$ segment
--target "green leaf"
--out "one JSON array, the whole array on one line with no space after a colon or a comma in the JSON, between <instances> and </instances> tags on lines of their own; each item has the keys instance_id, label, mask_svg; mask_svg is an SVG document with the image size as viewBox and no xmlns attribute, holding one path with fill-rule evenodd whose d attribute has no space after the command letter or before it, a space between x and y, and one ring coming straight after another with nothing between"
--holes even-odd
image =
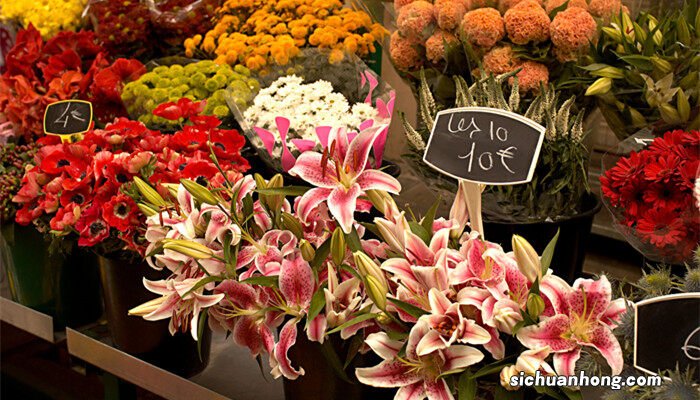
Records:
<instances>
[{"instance_id":1,"label":"green leaf","mask_svg":"<svg viewBox=\"0 0 700 400\"><path fill-rule=\"evenodd\" d=\"M379 314L373 313L369 313L367 314L363 314L356 317L327 332L326 335L330 335L334 333L338 332L348 327L361 322L368 320L373 319L379 316Z\"/></svg>"},{"instance_id":2,"label":"green leaf","mask_svg":"<svg viewBox=\"0 0 700 400\"><path fill-rule=\"evenodd\" d=\"M346 360L344 364L344 369L346 369L352 362L361 349L364 342L364 338L363 334L357 334L351 339Z\"/></svg>"},{"instance_id":3,"label":"green leaf","mask_svg":"<svg viewBox=\"0 0 700 400\"><path fill-rule=\"evenodd\" d=\"M345 264L344 264L339 267L339 268L350 273L356 278L361 281L363 280L358 271L357 271L353 268Z\"/></svg>"},{"instance_id":4,"label":"green leaf","mask_svg":"<svg viewBox=\"0 0 700 400\"><path fill-rule=\"evenodd\" d=\"M393 303L397 307L408 314L415 318L419 318L423 315L428 313L428 312L416 306L399 300L394 298L387 298L387 300Z\"/></svg>"},{"instance_id":5,"label":"green leaf","mask_svg":"<svg viewBox=\"0 0 700 400\"><path fill-rule=\"evenodd\" d=\"M542 254L541 259L542 274L545 275L551 264L553 257L557 241L558 241L560 230L558 229L556 234L546 247Z\"/></svg>"},{"instance_id":6,"label":"green leaf","mask_svg":"<svg viewBox=\"0 0 700 400\"><path fill-rule=\"evenodd\" d=\"M649 57L641 55L627 55L627 56L613 52L615 54L623 61L644 72L649 72L653 71L654 67Z\"/></svg>"},{"instance_id":7,"label":"green leaf","mask_svg":"<svg viewBox=\"0 0 700 400\"><path fill-rule=\"evenodd\" d=\"M317 317L319 313L323 310L326 304L324 291L325 283L324 286L320 287L314 294L312 298L307 316L306 326L308 327L312 320Z\"/></svg>"},{"instance_id":8,"label":"green leaf","mask_svg":"<svg viewBox=\"0 0 700 400\"><path fill-rule=\"evenodd\" d=\"M254 276L241 281L239 282L242 283L252 285L257 285L269 287L278 287L278 276Z\"/></svg>"},{"instance_id":9,"label":"green leaf","mask_svg":"<svg viewBox=\"0 0 700 400\"><path fill-rule=\"evenodd\" d=\"M314 258L310 264L313 269L318 269L323 263L327 258L330 252L330 245L331 241L329 237L320 247L316 249Z\"/></svg>"},{"instance_id":10,"label":"green leaf","mask_svg":"<svg viewBox=\"0 0 700 400\"><path fill-rule=\"evenodd\" d=\"M203 361L202 357L201 344L203 340L204 332L208 315L208 310L204 309L201 313L198 321L197 334L198 339L197 342L197 348L198 354L200 361Z\"/></svg>"},{"instance_id":11,"label":"green leaf","mask_svg":"<svg viewBox=\"0 0 700 400\"><path fill-rule=\"evenodd\" d=\"M367 230L379 238L382 237L380 233L375 224L371 223L364 222L360 222L361 225Z\"/></svg>"},{"instance_id":12,"label":"green leaf","mask_svg":"<svg viewBox=\"0 0 700 400\"><path fill-rule=\"evenodd\" d=\"M564 3L550 11L549 15L550 19L552 19L553 20L556 15L560 12L565 10L568 6L569 2L569 0L568 0L564 2Z\"/></svg>"},{"instance_id":13,"label":"green leaf","mask_svg":"<svg viewBox=\"0 0 700 400\"><path fill-rule=\"evenodd\" d=\"M423 226L418 223L414 221L409 221L409 226L412 232L421 238L426 244L430 244L430 232L426 230Z\"/></svg>"},{"instance_id":14,"label":"green leaf","mask_svg":"<svg viewBox=\"0 0 700 400\"><path fill-rule=\"evenodd\" d=\"M471 375L469 371L465 371L460 377L458 381L458 400L473 400L476 398L477 386L477 381Z\"/></svg>"},{"instance_id":15,"label":"green leaf","mask_svg":"<svg viewBox=\"0 0 700 400\"><path fill-rule=\"evenodd\" d=\"M423 218L421 222L421 226L428 232L432 232L433 228L433 223L441 200L439 196Z\"/></svg>"},{"instance_id":16,"label":"green leaf","mask_svg":"<svg viewBox=\"0 0 700 400\"><path fill-rule=\"evenodd\" d=\"M342 379L342 380L352 384L353 382L349 379L337 354L330 340L326 340L321 346L322 353L337 376Z\"/></svg>"},{"instance_id":17,"label":"green leaf","mask_svg":"<svg viewBox=\"0 0 700 400\"><path fill-rule=\"evenodd\" d=\"M565 397L556 390L552 388L548 387L538 386L534 387L537 392L537 393L544 394L558 400L567 400L567 397Z\"/></svg>"},{"instance_id":18,"label":"green leaf","mask_svg":"<svg viewBox=\"0 0 700 400\"><path fill-rule=\"evenodd\" d=\"M300 186L285 186L287 187L276 188L272 188L256 189L255 192L265 195L273 195L296 196L300 196L304 194L311 189L310 187Z\"/></svg>"},{"instance_id":19,"label":"green leaf","mask_svg":"<svg viewBox=\"0 0 700 400\"><path fill-rule=\"evenodd\" d=\"M567 396L569 400L582 400L582 395L581 391L568 389L569 388L562 388L563 393Z\"/></svg>"},{"instance_id":20,"label":"green leaf","mask_svg":"<svg viewBox=\"0 0 700 400\"><path fill-rule=\"evenodd\" d=\"M203 278L193 285L192 288L187 291L182 297L186 296L192 292L202 287L211 282L220 282L224 280L224 278L220 276L208 276L204 278Z\"/></svg>"},{"instance_id":21,"label":"green leaf","mask_svg":"<svg viewBox=\"0 0 700 400\"><path fill-rule=\"evenodd\" d=\"M357 231L353 226L353 229L351 233L345 235L346 239L346 242L348 246L351 250L353 252L362 251L362 247L360 239Z\"/></svg>"},{"instance_id":22,"label":"green leaf","mask_svg":"<svg viewBox=\"0 0 700 400\"><path fill-rule=\"evenodd\" d=\"M254 202L252 196L249 194L244 197L242 201L243 205L243 215L252 215L254 210Z\"/></svg>"},{"instance_id":23,"label":"green leaf","mask_svg":"<svg viewBox=\"0 0 700 400\"><path fill-rule=\"evenodd\" d=\"M509 391L499 385L496 385L494 396L494 400L522 400L524 397L524 390L513 391Z\"/></svg>"}]
</instances>

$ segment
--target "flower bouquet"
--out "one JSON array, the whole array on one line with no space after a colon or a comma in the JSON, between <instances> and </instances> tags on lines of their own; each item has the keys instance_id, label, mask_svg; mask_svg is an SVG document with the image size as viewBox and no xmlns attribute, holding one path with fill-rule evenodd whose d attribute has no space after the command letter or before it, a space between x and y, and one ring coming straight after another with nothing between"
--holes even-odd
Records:
<instances>
[{"instance_id":1,"label":"flower bouquet","mask_svg":"<svg viewBox=\"0 0 700 400\"><path fill-rule=\"evenodd\" d=\"M604 160L604 173L601 177L601 188L605 204L614 217L615 227L634 248L653 261L680 264L689 260L700 241L700 210L693 195L697 179L700 175L700 131L668 131L661 137L655 138L648 132L645 138L642 132L619 144L617 154L629 154L621 157L609 153Z\"/></svg>"},{"instance_id":2,"label":"flower bouquet","mask_svg":"<svg viewBox=\"0 0 700 400\"><path fill-rule=\"evenodd\" d=\"M6 57L6 70L0 79L0 105L17 136L22 136L26 142L43 133L43 117L47 105L57 101L69 99L80 99L92 101L98 122L105 123L110 122L116 117L127 115L119 95L124 84L139 77L146 70L140 62L130 59L119 59L112 63L107 59L105 50L97 44L93 33L85 31L77 33L69 32L62 32L46 42L32 25L18 33L16 44Z\"/></svg>"},{"instance_id":3,"label":"flower bouquet","mask_svg":"<svg viewBox=\"0 0 700 400\"><path fill-rule=\"evenodd\" d=\"M291 66L269 70L259 76L262 88L253 99L249 107L245 108L234 102L234 112L243 130L263 161L275 171L287 171L293 166L297 156L305 151L327 147L329 131L334 128L341 128L356 132L372 126L389 124L393 112L395 92L355 56L352 63L329 64L317 50L306 50L291 62ZM381 132L373 150L375 166L381 166L388 127Z\"/></svg>"},{"instance_id":4,"label":"flower bouquet","mask_svg":"<svg viewBox=\"0 0 700 400\"><path fill-rule=\"evenodd\" d=\"M196 61L175 59L176 63L157 65L138 79L126 85L121 95L121 99L125 104L130 116L152 128L167 130L177 129L180 121L163 118L153 114L153 111L163 103L176 102L182 97L195 101L205 101L203 114L216 116L227 125L231 125L233 116L227 103L227 99L240 107L245 108L259 89L259 84L246 67L239 65L232 67L226 64L219 65L210 60ZM149 66L157 63L151 62Z\"/></svg>"},{"instance_id":5,"label":"flower bouquet","mask_svg":"<svg viewBox=\"0 0 700 400\"><path fill-rule=\"evenodd\" d=\"M152 51L153 43L150 39L152 28L148 6L144 0L89 0L86 11L86 18L96 35L98 42L114 56L121 56L130 55L139 57Z\"/></svg>"},{"instance_id":6,"label":"flower bouquet","mask_svg":"<svg viewBox=\"0 0 700 400\"><path fill-rule=\"evenodd\" d=\"M36 27L43 38L47 40L52 38L60 32L66 32L77 31L82 23L81 19L88 0L44 0L39 2L29 1L0 0L0 20L4 23L16 21L24 28L29 28L30 25Z\"/></svg>"},{"instance_id":7,"label":"flower bouquet","mask_svg":"<svg viewBox=\"0 0 700 400\"><path fill-rule=\"evenodd\" d=\"M574 79L579 73L575 63L589 53L591 44L598 40L598 25L608 23L612 15L620 12L624 7L619 0L550 0L546 1L536 0L465 1L457 0L435 1L408 1L398 0L394 2L396 28L389 41L389 54L396 68L417 87L419 83L419 72L423 70L433 86L437 99L442 105L454 101L455 89L451 76L460 75L469 83L484 73L500 74L516 72L519 79L519 90L523 96L530 97L537 95L542 87L552 83L560 90L570 90L572 94L579 94L580 88Z\"/></svg>"},{"instance_id":8,"label":"flower bouquet","mask_svg":"<svg viewBox=\"0 0 700 400\"><path fill-rule=\"evenodd\" d=\"M658 134L675 129L696 129L700 128L700 12L697 2L689 1L683 8L670 12L659 18L647 13L641 13L634 22L627 14L614 15L612 25L603 29L603 36L592 53L593 63L585 67L588 87L586 95L596 97L598 105L609 126L621 140L649 126Z\"/></svg>"},{"instance_id":9,"label":"flower bouquet","mask_svg":"<svg viewBox=\"0 0 700 400\"><path fill-rule=\"evenodd\" d=\"M363 58L376 51L375 41L381 40L387 32L380 24L372 23L370 16L364 12L345 7L340 0L300 0L279 2L270 0L252 2L237 0L227 0L217 12L216 25L204 35L198 34L184 41L187 57L211 58L220 64L234 64L241 63L255 72L266 66L285 66L305 48L316 48L326 50L329 62L336 64L343 60L346 54Z\"/></svg>"},{"instance_id":10,"label":"flower bouquet","mask_svg":"<svg viewBox=\"0 0 700 400\"><path fill-rule=\"evenodd\" d=\"M151 210L148 219L149 265L171 272L169 279L143 282L158 297L130 311L149 320L169 319L171 331L189 331L196 339L207 324L231 333L235 343L249 348L253 357L267 356L272 375L291 381L330 367L316 363L300 365L289 351L304 337L328 349L328 343L339 334L342 342L351 343L348 355L327 351L328 363L343 380L353 376L366 385L397 389L395 398L473 398L478 388L497 393L516 389L509 378L519 374L572 375L581 354L599 354L613 375L622 370L622 351L612 332L627 304L621 299L612 301L610 284L604 276L598 280L580 279L571 287L549 270L554 243L540 257L522 237L513 237L514 253L505 253L498 244L486 242L475 231L464 231L474 199L460 194L456 200L448 219L435 217L435 207L419 220L400 211L388 193L398 193L401 185L389 175L368 166L368 156L383 127L373 125L351 138L345 129L332 129L324 153L309 151L301 154L290 171L313 187L285 187L279 174L267 181L258 175L242 177L207 187L185 179L177 189L177 202L165 200L149 187L140 186L139 207ZM371 350L382 358L372 366L346 371L341 360L350 361ZM354 215L372 205L383 215L370 224L359 224ZM575 390L539 388L535 390L562 398L576 398ZM334 394L322 393L319 398L328 398Z\"/></svg>"},{"instance_id":11,"label":"flower bouquet","mask_svg":"<svg viewBox=\"0 0 700 400\"><path fill-rule=\"evenodd\" d=\"M198 34L204 34L213 27L216 11L222 6L223 0L144 0L149 9L154 32L168 46L170 46L182 48L185 39Z\"/></svg>"}]
</instances>

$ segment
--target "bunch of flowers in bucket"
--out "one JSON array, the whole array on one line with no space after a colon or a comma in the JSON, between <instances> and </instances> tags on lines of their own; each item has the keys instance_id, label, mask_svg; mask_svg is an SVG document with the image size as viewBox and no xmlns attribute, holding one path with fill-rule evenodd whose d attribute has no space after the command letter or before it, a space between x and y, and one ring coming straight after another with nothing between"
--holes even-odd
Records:
<instances>
[{"instance_id":1,"label":"bunch of flowers in bucket","mask_svg":"<svg viewBox=\"0 0 700 400\"><path fill-rule=\"evenodd\" d=\"M63 143L56 137L48 136L39 140L40 146L34 159L34 166L26 171L19 190L12 200L20 205L15 220L22 225L33 223L41 230L59 237L77 238L80 246L100 246L105 254L123 250L135 251L143 255L145 245L142 227L146 218L128 193L137 191L132 182L135 176L153 183L162 193L167 194L165 184L178 182L184 178L205 181L221 181L230 175L235 176L248 169L248 163L239 155L245 139L235 131L218 129L219 122L215 117L198 115L205 105L184 99L176 103L166 103L154 112L160 116L188 123L173 135L166 135L146 128L142 123L121 118L103 128L88 131L82 140L72 143ZM212 150L214 156L221 160L223 167L217 168L209 157Z\"/></svg>"},{"instance_id":2,"label":"bunch of flowers in bucket","mask_svg":"<svg viewBox=\"0 0 700 400\"><path fill-rule=\"evenodd\" d=\"M298 365L287 353L304 334L310 341L325 343L339 334L342 341L360 341L346 361L371 350L384 359L376 366L355 369L354 374L361 384L398 389L395 399L428 398L454 399L454 393L465 390L462 381L475 387L479 378L490 375L510 391L510 377L520 372L571 375L581 352L599 352L616 375L622 368L622 353L612 331L626 306L624 299L612 300L610 284L604 276L598 280L580 279L572 287L551 273L549 266L554 244L540 258L523 238L513 237L514 253L505 253L499 245L485 241L476 231L466 231L470 195L460 190L449 218L435 218L435 207L421 219L407 218L388 194L400 192L398 181L368 165L368 155L383 126L366 128L350 140L346 129L333 129L323 153L309 151L300 155L290 173L309 183L313 188L284 187L280 174L267 181L259 176L245 176L208 188L186 179L177 189L177 202L167 202L146 186L137 198L141 207L153 210L148 218L149 262L156 269L167 269L173 274L166 280L143 282L159 297L130 311L149 320L170 319L171 332L189 330L194 338L200 337L207 318L211 327L230 331L236 343L249 348L253 356L268 355L272 376L295 380L314 365ZM373 223L358 223L370 206L376 216Z\"/></svg>"},{"instance_id":3,"label":"bunch of flowers in bucket","mask_svg":"<svg viewBox=\"0 0 700 400\"><path fill-rule=\"evenodd\" d=\"M662 137L653 139L647 148L622 158L600 177L603 196L617 222L616 226L633 245L653 260L680 263L689 259L700 241L700 212L693 194L700 169L700 131L687 131L678 130L666 132Z\"/></svg>"}]
</instances>

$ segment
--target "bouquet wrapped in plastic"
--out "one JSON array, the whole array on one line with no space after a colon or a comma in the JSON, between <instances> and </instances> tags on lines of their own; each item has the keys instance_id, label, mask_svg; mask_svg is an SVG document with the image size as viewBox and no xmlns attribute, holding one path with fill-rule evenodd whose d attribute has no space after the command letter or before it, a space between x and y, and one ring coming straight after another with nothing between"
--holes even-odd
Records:
<instances>
[{"instance_id":1,"label":"bouquet wrapped in plastic","mask_svg":"<svg viewBox=\"0 0 700 400\"><path fill-rule=\"evenodd\" d=\"M700 131L670 131L657 139L647 130L634 135L620 144L614 153L609 153L603 160L604 174L600 177L604 203L615 219L615 226L628 242L646 257L654 261L679 264L689 260L700 239L700 211L693 195L700 167Z\"/></svg>"},{"instance_id":2,"label":"bouquet wrapped in plastic","mask_svg":"<svg viewBox=\"0 0 700 400\"><path fill-rule=\"evenodd\" d=\"M342 128L354 133L375 125L388 124L392 117L395 92L358 58L354 57L350 63L331 64L316 49L308 49L294 59L291 65L264 70L259 74L261 89L249 107L242 107L242 103L234 101L236 96L229 96L230 105L243 130L263 161L275 171L287 171L292 167L297 156L306 151L326 147L330 128ZM387 126L380 135L373 148L374 163L381 166L384 147L388 130Z\"/></svg>"}]
</instances>

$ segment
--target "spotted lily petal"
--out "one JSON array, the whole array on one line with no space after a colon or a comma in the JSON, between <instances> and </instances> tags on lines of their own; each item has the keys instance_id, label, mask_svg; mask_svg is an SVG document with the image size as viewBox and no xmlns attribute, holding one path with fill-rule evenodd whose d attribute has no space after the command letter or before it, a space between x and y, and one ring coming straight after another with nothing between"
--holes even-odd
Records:
<instances>
[{"instance_id":1,"label":"spotted lily petal","mask_svg":"<svg viewBox=\"0 0 700 400\"><path fill-rule=\"evenodd\" d=\"M356 376L361 383L376 387L390 388L407 386L422 381L422 376L414 371L412 367L397 360L386 360L376 366L368 368L358 368L355 370Z\"/></svg>"},{"instance_id":2,"label":"spotted lily petal","mask_svg":"<svg viewBox=\"0 0 700 400\"><path fill-rule=\"evenodd\" d=\"M299 253L292 259L285 258L282 263L279 278L279 285L280 291L290 306L296 306L303 310L308 309L314 292L314 285L315 279L309 263L302 258Z\"/></svg>"},{"instance_id":3,"label":"spotted lily petal","mask_svg":"<svg viewBox=\"0 0 700 400\"><path fill-rule=\"evenodd\" d=\"M337 175L335 163L331 161L325 162L325 169L321 167L323 163L323 158L322 154L315 152L305 152L298 157L293 167L289 171L290 175L297 176L317 187L326 188L333 188L338 185L336 178Z\"/></svg>"},{"instance_id":4,"label":"spotted lily petal","mask_svg":"<svg viewBox=\"0 0 700 400\"><path fill-rule=\"evenodd\" d=\"M354 215L356 208L356 201L362 192L358 184L353 184L350 188L346 189L340 187L332 190L327 200L328 208L330 212L338 222L345 233L351 233L354 221Z\"/></svg>"},{"instance_id":5,"label":"spotted lily petal","mask_svg":"<svg viewBox=\"0 0 700 400\"><path fill-rule=\"evenodd\" d=\"M288 356L288 351L296 342L297 331L296 320L290 320L285 324L280 332L279 340L274 349L274 357L278 364L277 367L279 373L287 379L294 380L305 373L304 369L300 367L298 370L294 369L291 365L291 361Z\"/></svg>"}]
</instances>

